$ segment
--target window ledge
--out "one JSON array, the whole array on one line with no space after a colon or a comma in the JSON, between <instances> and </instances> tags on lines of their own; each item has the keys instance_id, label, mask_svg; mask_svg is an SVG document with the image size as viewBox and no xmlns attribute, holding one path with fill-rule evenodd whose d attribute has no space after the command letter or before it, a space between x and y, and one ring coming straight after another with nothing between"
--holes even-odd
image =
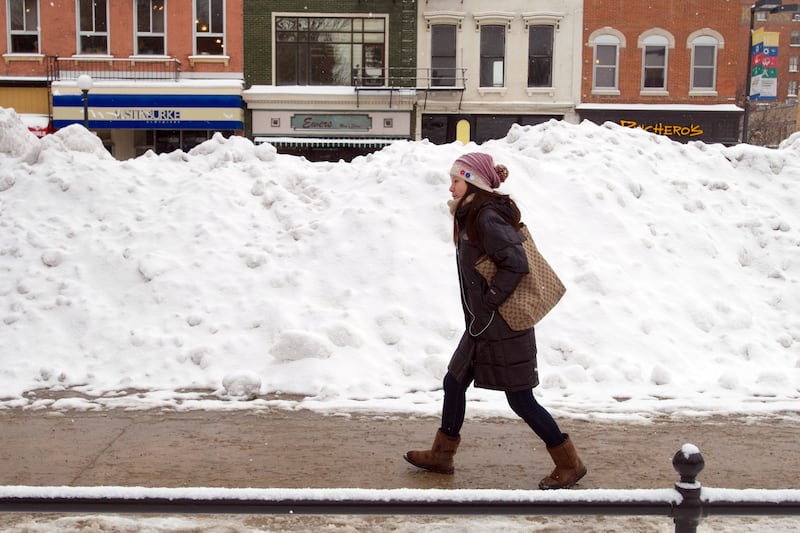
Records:
<instances>
[{"instance_id":1,"label":"window ledge","mask_svg":"<svg viewBox=\"0 0 800 533\"><path fill-rule=\"evenodd\" d=\"M34 61L42 63L45 56L43 54L25 53L10 53L2 55L6 64L12 61Z\"/></svg>"},{"instance_id":2,"label":"window ledge","mask_svg":"<svg viewBox=\"0 0 800 533\"><path fill-rule=\"evenodd\" d=\"M592 90L592 95L608 96L619 96L620 94L619 89L606 88L600 89L596 88Z\"/></svg>"},{"instance_id":3,"label":"window ledge","mask_svg":"<svg viewBox=\"0 0 800 533\"><path fill-rule=\"evenodd\" d=\"M527 87L526 90L528 96L540 95L544 95L552 97L555 91L553 87Z\"/></svg>"},{"instance_id":4,"label":"window ledge","mask_svg":"<svg viewBox=\"0 0 800 533\"><path fill-rule=\"evenodd\" d=\"M507 87L481 87L477 90L481 96L493 94L500 95L505 95L507 91Z\"/></svg>"},{"instance_id":5,"label":"window ledge","mask_svg":"<svg viewBox=\"0 0 800 533\"><path fill-rule=\"evenodd\" d=\"M668 91L659 89L660 90L641 90L640 92L640 96L649 96L666 97L670 96Z\"/></svg>"},{"instance_id":6,"label":"window ledge","mask_svg":"<svg viewBox=\"0 0 800 533\"><path fill-rule=\"evenodd\" d=\"M161 54L140 54L136 55L130 55L129 58L132 61L142 61L144 62L149 61L153 62L170 61L172 58L169 56Z\"/></svg>"},{"instance_id":7,"label":"window ledge","mask_svg":"<svg viewBox=\"0 0 800 533\"><path fill-rule=\"evenodd\" d=\"M689 91L689 97L714 97L718 96L717 90L702 90L694 89Z\"/></svg>"},{"instance_id":8,"label":"window ledge","mask_svg":"<svg viewBox=\"0 0 800 533\"><path fill-rule=\"evenodd\" d=\"M188 57L190 65L193 66L197 63L223 63L226 68L229 64L230 56L224 55L192 55Z\"/></svg>"}]
</instances>

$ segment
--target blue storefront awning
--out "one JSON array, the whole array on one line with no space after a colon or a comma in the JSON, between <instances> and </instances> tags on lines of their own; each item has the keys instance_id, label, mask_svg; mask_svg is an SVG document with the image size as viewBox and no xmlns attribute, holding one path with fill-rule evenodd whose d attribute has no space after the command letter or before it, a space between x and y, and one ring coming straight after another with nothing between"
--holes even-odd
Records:
<instances>
[{"instance_id":1,"label":"blue storefront awning","mask_svg":"<svg viewBox=\"0 0 800 533\"><path fill-rule=\"evenodd\" d=\"M220 130L244 130L244 114L242 97L236 94L118 94L105 92L94 94L90 92L87 96L88 126L94 129L181 129ZM53 124L56 129L84 121L84 103L82 94L53 94Z\"/></svg>"}]
</instances>

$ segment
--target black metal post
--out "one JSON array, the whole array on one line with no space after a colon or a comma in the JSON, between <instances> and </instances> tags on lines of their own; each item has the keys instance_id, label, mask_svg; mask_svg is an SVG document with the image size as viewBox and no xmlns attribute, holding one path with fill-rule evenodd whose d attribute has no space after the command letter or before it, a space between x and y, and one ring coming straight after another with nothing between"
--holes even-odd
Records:
<instances>
[{"instance_id":1,"label":"black metal post","mask_svg":"<svg viewBox=\"0 0 800 533\"><path fill-rule=\"evenodd\" d=\"M744 106L742 134L741 143L748 143L749 114L750 102L750 96L752 80L752 53L753 39L754 23L755 3L750 8L750 15L749 26L748 43L746 69L747 74L745 79L746 83L743 106Z\"/></svg>"},{"instance_id":2,"label":"black metal post","mask_svg":"<svg viewBox=\"0 0 800 533\"><path fill-rule=\"evenodd\" d=\"M89 89L82 89L82 96L84 115L84 126L87 130L89 128L88 109L88 95Z\"/></svg>"},{"instance_id":3,"label":"black metal post","mask_svg":"<svg viewBox=\"0 0 800 533\"><path fill-rule=\"evenodd\" d=\"M673 456L673 466L680 475L680 481L675 483L675 488L683 498L681 502L673 511L673 518L675 525L675 533L696 533L703 511L700 499L701 491L701 484L695 480L704 467L704 460L698 449L692 445L686 444Z\"/></svg>"}]
</instances>

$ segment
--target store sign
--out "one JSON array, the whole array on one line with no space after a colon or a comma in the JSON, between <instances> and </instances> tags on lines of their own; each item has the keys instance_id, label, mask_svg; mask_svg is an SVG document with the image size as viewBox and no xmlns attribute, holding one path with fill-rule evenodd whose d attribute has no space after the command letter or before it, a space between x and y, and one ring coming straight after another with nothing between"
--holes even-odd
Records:
<instances>
[{"instance_id":1,"label":"store sign","mask_svg":"<svg viewBox=\"0 0 800 533\"><path fill-rule=\"evenodd\" d=\"M640 128L655 134L673 137L694 137L703 135L704 131L700 125L691 123L687 125L673 124L667 124L662 122L648 123L644 123L631 120L620 119L619 124L624 127L633 128Z\"/></svg>"},{"instance_id":2,"label":"store sign","mask_svg":"<svg viewBox=\"0 0 800 533\"><path fill-rule=\"evenodd\" d=\"M293 130L298 131L370 131L372 124L372 118L367 114L296 114L291 117L291 126Z\"/></svg>"},{"instance_id":3,"label":"store sign","mask_svg":"<svg viewBox=\"0 0 800 533\"><path fill-rule=\"evenodd\" d=\"M240 95L172 94L125 94L89 93L86 111L89 121L89 127L95 129L115 128L120 129L164 129L243 130L243 113ZM73 94L53 94L53 118L55 128L61 128L74 123L82 123L84 110L81 96Z\"/></svg>"},{"instance_id":4,"label":"store sign","mask_svg":"<svg viewBox=\"0 0 800 533\"><path fill-rule=\"evenodd\" d=\"M103 111L97 110L93 110L98 116L103 115L111 120L140 120L149 122L162 124L168 122L176 122L181 120L181 111L178 109L166 109L123 108Z\"/></svg>"}]
</instances>

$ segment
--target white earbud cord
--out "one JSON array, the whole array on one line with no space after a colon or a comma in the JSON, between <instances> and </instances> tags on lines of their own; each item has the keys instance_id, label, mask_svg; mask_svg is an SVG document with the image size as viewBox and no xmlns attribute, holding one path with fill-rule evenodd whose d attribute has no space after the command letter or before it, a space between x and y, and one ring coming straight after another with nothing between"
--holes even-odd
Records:
<instances>
[{"instance_id":1,"label":"white earbud cord","mask_svg":"<svg viewBox=\"0 0 800 533\"><path fill-rule=\"evenodd\" d=\"M472 331L472 327L476 319L475 315L469 307L464 288L464 278L461 269L461 261L458 261L458 265L459 283L463 302L465 307L472 318L468 327L469 334L473 337L477 337L487 330L491 324L495 315L495 311L492 311L491 315L486 325L479 332L475 333ZM460 257L460 244L457 252Z\"/></svg>"}]
</instances>

